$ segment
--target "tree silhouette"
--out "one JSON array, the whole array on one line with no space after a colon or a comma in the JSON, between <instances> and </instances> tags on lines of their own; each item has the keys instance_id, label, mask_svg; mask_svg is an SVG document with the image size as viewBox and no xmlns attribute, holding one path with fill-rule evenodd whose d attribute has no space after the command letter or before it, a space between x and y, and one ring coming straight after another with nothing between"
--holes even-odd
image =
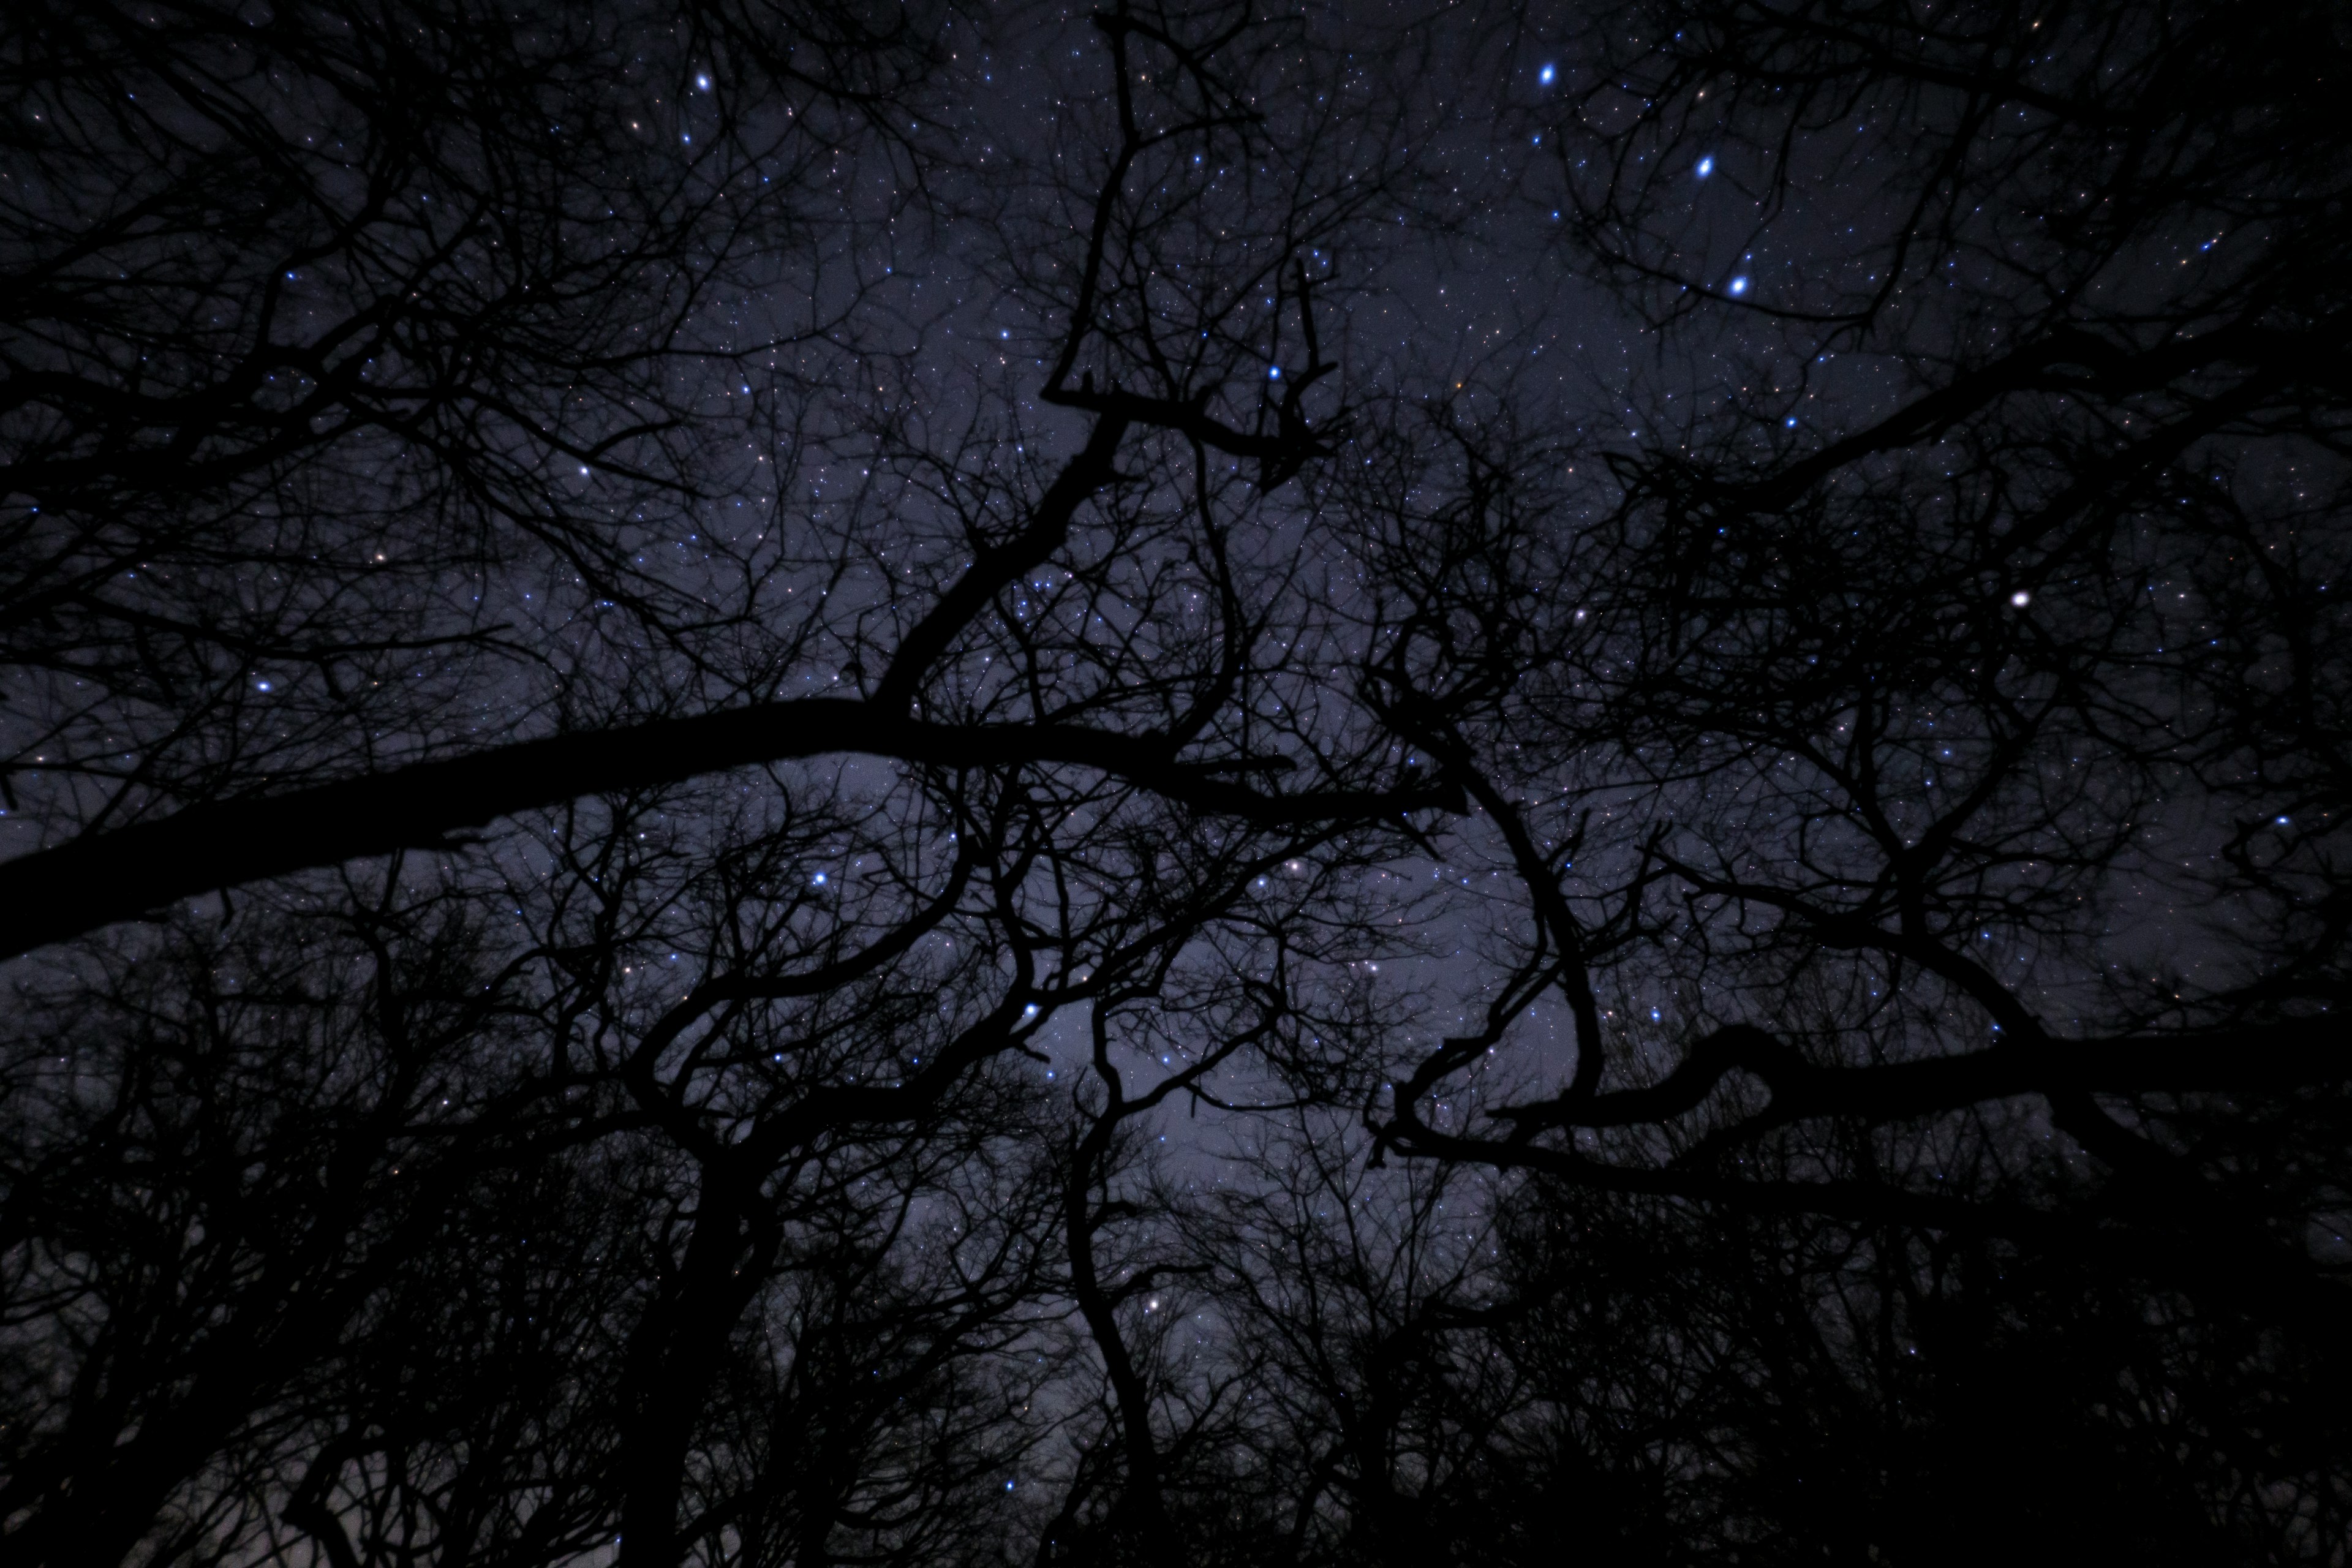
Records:
<instances>
[{"instance_id":1,"label":"tree silhouette","mask_svg":"<svg viewBox=\"0 0 2352 1568\"><path fill-rule=\"evenodd\" d=\"M1696 0L1374 20L1337 8L967 9L687 0L488 7L462 0L37 8L0 25L0 920L13 999L0 1031L0 1539L12 1563L812 1567L816 1564L1956 1561L2035 1547L2166 1561L2346 1562L2347 987L2344 343L2347 30L2324 6Z\"/></svg>"},{"instance_id":2,"label":"tree silhouette","mask_svg":"<svg viewBox=\"0 0 2352 1568\"><path fill-rule=\"evenodd\" d=\"M2341 1194L2272 1117L2333 1126L2342 1087L2341 740L2331 698L2341 542L2314 522L2336 494L2337 392L2295 346L2328 341L2340 227L2336 129L2300 119L2281 73L2336 69L2339 53L2303 62L2221 15L1948 7L1929 26L1907 6L1641 7L1585 37L1580 75L1562 85L1556 184L1580 249L1622 279L1668 353L1728 315L1745 330L1680 400L1641 417L1655 442L1607 454L1612 499L1571 541L1517 512L1500 481L1551 455L1498 447L1493 484L1464 490L1450 570L1420 588L1416 636L1435 647L1469 632L1491 664L1482 707L1397 706L1408 732L1460 770L1492 827L1449 839L1444 854L1511 874L1533 924L1480 1026L1426 1057L1382 1117L1386 1142L1415 1152L1488 1158L1619 1189L2070 1238L2148 1256L2152 1226L2184 1279L2250 1280L2334 1312L2332 1290L2307 1297L2309 1227ZM1564 1088L1494 1107L1495 1136L1434 1127L1420 1110L1543 994L1566 1004L1579 1048ZM2105 1172L2097 1200L2067 1218L1996 1192L2035 1142ZM1529 558L1551 549L1572 613L1549 615L1534 591L1461 608L1503 542ZM1965 1112L1962 1143L1925 1154L1921 1127ZM1399 645L1391 679L1409 697L1416 656Z\"/></svg>"}]
</instances>

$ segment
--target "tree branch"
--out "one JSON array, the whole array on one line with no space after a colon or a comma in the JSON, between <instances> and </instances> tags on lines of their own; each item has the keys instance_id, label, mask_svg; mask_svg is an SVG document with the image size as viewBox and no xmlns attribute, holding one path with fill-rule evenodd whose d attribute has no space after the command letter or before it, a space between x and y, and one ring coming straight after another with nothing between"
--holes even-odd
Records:
<instances>
[{"instance_id":1,"label":"tree branch","mask_svg":"<svg viewBox=\"0 0 2352 1568\"><path fill-rule=\"evenodd\" d=\"M405 848L447 847L451 835L507 815L593 795L666 785L710 773L833 753L857 753L948 767L1061 765L1095 769L1194 810L1265 825L1389 818L1421 809L1458 809L1459 792L1444 783L1396 789L1265 792L1233 782L1234 763L1180 762L1174 743L1152 732L1131 737L1078 727L940 724L889 714L871 703L812 698L538 740L299 790L193 805L167 818L81 839L0 864L0 955L13 955L217 889ZM1282 771L1285 759L1255 759L1252 771Z\"/></svg>"}]
</instances>

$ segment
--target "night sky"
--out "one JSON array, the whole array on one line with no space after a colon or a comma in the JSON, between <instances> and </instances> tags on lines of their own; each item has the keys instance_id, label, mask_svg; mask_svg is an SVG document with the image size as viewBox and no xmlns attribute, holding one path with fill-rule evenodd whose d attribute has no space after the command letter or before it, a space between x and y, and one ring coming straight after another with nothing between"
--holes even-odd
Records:
<instances>
[{"instance_id":1,"label":"night sky","mask_svg":"<svg viewBox=\"0 0 2352 1568\"><path fill-rule=\"evenodd\" d=\"M11 981L0 1073L1 1556L31 1563L1554 1563L1571 1536L1605 1562L1974 1561L2060 1551L2148 1562L2344 1562L2352 1514L2343 1004L2352 994L2352 625L2347 625L2352 33L2335 8L1886 0L1203 10L370 1L189 5L39 7L0 31L0 921Z\"/></svg>"}]
</instances>

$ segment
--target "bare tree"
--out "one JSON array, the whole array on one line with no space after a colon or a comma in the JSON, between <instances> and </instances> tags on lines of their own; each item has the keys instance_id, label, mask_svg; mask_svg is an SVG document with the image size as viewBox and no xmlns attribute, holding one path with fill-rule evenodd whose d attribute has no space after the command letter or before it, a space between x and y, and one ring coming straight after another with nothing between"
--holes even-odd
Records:
<instances>
[{"instance_id":1,"label":"bare tree","mask_svg":"<svg viewBox=\"0 0 2352 1568\"><path fill-rule=\"evenodd\" d=\"M1563 151L1545 203L1574 213L1579 252L1612 268L1653 322L1667 374L1641 425L1655 440L1601 455L1494 434L1484 472L1423 527L1450 544L1391 664L1399 721L1458 775L1485 815L1437 852L1519 885L1524 921L1483 1017L1426 1058L1378 1118L1390 1148L1524 1166L1599 1187L2108 1246L2215 1293L2255 1290L2314 1324L2335 1317L2340 1184L2331 1170L2344 1090L2339 665L2341 391L2303 351L2338 329L2316 258L2342 254L2336 129L2298 119L2273 37L2210 11L1806 5L1773 11L1701 4L1625 9L1575 42L1575 69L1540 110ZM1433 1123L1423 1107L1517 1029L1539 1000L1568 1014L1576 1054L1565 1084L1486 1107L1492 1133ZM1604 510L1584 526L1529 522L1509 479L1573 463L1609 474ZM1467 637L1490 662L1482 706L1418 700L1416 667ZM2027 1195L2026 1168L2087 1159L2103 1176L2056 1209ZM1483 559L1510 550L1543 565L1515 595L1474 589Z\"/></svg>"},{"instance_id":2,"label":"bare tree","mask_svg":"<svg viewBox=\"0 0 2352 1568\"><path fill-rule=\"evenodd\" d=\"M828 189L844 141L914 156L938 24L908 14L871 34L826 8L621 6L601 9L364 5L32 8L10 22L5 68L23 111L7 132L5 470L10 807L54 845L266 789L362 774L457 747L488 712L544 729L553 678L592 662L598 646L655 638L710 674L708 643L761 614L762 562L740 558L726 600L646 564L647 550L730 479L733 422L710 405L800 344L823 345L867 288L846 258L860 230ZM172 891L71 914L58 900L16 947L170 901ZM745 293L805 277L813 287L799 316L744 321Z\"/></svg>"},{"instance_id":3,"label":"bare tree","mask_svg":"<svg viewBox=\"0 0 2352 1568\"><path fill-rule=\"evenodd\" d=\"M1350 706L1316 695L1355 630L1330 613L1314 514L1272 499L1306 466L1330 458L1342 399L1328 386L1318 291L1391 173L1379 139L1356 134L1384 106L1262 111L1259 92L1315 41L1297 26L1107 15L1093 26L1106 84L994 241L1008 268L1039 224L1066 238L1065 321L1044 369L1075 437L1057 460L1003 396L971 409L762 398L750 362L864 377L894 346L874 314L794 363L773 331L725 340L829 172L835 123L882 136L862 171L920 151L896 139L913 22L810 53L781 42L778 16L509 17L458 12L121 18L121 58L48 89L90 119L62 151L37 140L26 156L73 168L113 161L179 201L174 159L212 158L225 181L294 162L329 246L304 268L325 292L289 305L259 234L147 244L245 314L177 345L171 409L106 403L132 426L123 441L200 447L142 500L102 462L115 447L34 396L25 416L27 528L81 529L87 514L135 531L56 647L110 647L120 602L164 584L225 605L256 583L270 616L294 613L461 681L449 648L499 646L475 605L550 594L527 615L547 647L458 683L352 663L353 645L320 643L298 679L255 653L249 626L183 637L173 655L208 673L130 694L131 674L172 673L141 654L93 682L75 721L112 746L150 721L220 756L208 770L128 753L121 780L77 752L32 812L51 843L13 862L20 951L227 888L163 925L89 936L30 969L9 1166L11 1296L28 1375L11 1392L11 1547L35 1562L310 1550L339 1564L423 1555L558 1561L595 1542L634 1563L978 1551L992 1510L971 1488L1052 1425L1015 1417L1067 1339L1038 1301L1053 1257L1032 1190L1052 1163L1034 1058L1058 1014L1158 998L1225 1041L1144 1101L1208 1090L1238 1055L1306 1093L1344 1043L1307 1039L1355 944L1341 904L1325 930L1286 929L1262 894L1273 874L1301 900L1375 858L1392 824L1448 800ZM434 180L366 184L370 155L411 132L400 72L462 53L494 100L416 136L455 140ZM191 435L185 411L226 409L239 354L272 363L291 321L335 344L278 407ZM821 235L783 254L824 310L850 310L872 287ZM319 530L285 561L222 522L298 499ZM320 722L244 745L253 704L316 687ZM377 352L421 311L452 347L450 369ZM159 1205L152 1237L107 1237L87 1203ZM110 102L157 97L138 71L211 73L123 125ZM856 461L857 505L830 510L798 488ZM77 234L61 210L27 219L28 267ZM535 1240L527 1216L569 1199L608 1211ZM436 1270L477 1268L488 1297L437 1297ZM238 121L243 140L176 134L204 112ZM154 279L117 289L126 318L165 301ZM707 477L748 426L775 440ZM436 1333L512 1357L488 1374ZM423 248L385 285L373 247ZM153 1070L183 1057L218 1089ZM217 552L215 581L170 553ZM892 533L871 535L868 508L892 508Z\"/></svg>"},{"instance_id":4,"label":"bare tree","mask_svg":"<svg viewBox=\"0 0 2352 1568\"><path fill-rule=\"evenodd\" d=\"M24 112L0 136L0 505L8 823L0 916L14 985L0 1081L0 1542L27 1563L766 1564L1550 1561L1570 1514L1595 1552L1633 1560L1939 1559L2002 1531L2081 1543L2101 1510L2146 1517L2145 1553L2344 1560L2345 918L2340 130L2284 88L2334 82L2348 40L2327 16L2243 26L2216 8L1664 1L1403 36L1328 12L1115 5L1092 15L688 3L506 9L402 3L33 13L0 46ZM1438 380L1393 321L1477 260L1611 283L1648 349L1596 411L1488 358Z\"/></svg>"}]
</instances>

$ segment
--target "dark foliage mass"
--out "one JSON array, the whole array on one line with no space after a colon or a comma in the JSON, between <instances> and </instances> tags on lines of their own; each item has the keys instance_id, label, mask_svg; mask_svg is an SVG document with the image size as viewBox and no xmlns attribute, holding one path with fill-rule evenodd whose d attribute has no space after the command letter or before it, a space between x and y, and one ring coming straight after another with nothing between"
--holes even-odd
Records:
<instances>
[{"instance_id":1,"label":"dark foliage mass","mask_svg":"<svg viewBox=\"0 0 2352 1568\"><path fill-rule=\"evenodd\" d=\"M1549 11L1116 5L1096 11L779 0L33 0L0 22L0 1558L26 1568L1353 1564L2352 1562L2352 848L2351 26L2340 5L2160 0L1622 0Z\"/></svg>"}]
</instances>

